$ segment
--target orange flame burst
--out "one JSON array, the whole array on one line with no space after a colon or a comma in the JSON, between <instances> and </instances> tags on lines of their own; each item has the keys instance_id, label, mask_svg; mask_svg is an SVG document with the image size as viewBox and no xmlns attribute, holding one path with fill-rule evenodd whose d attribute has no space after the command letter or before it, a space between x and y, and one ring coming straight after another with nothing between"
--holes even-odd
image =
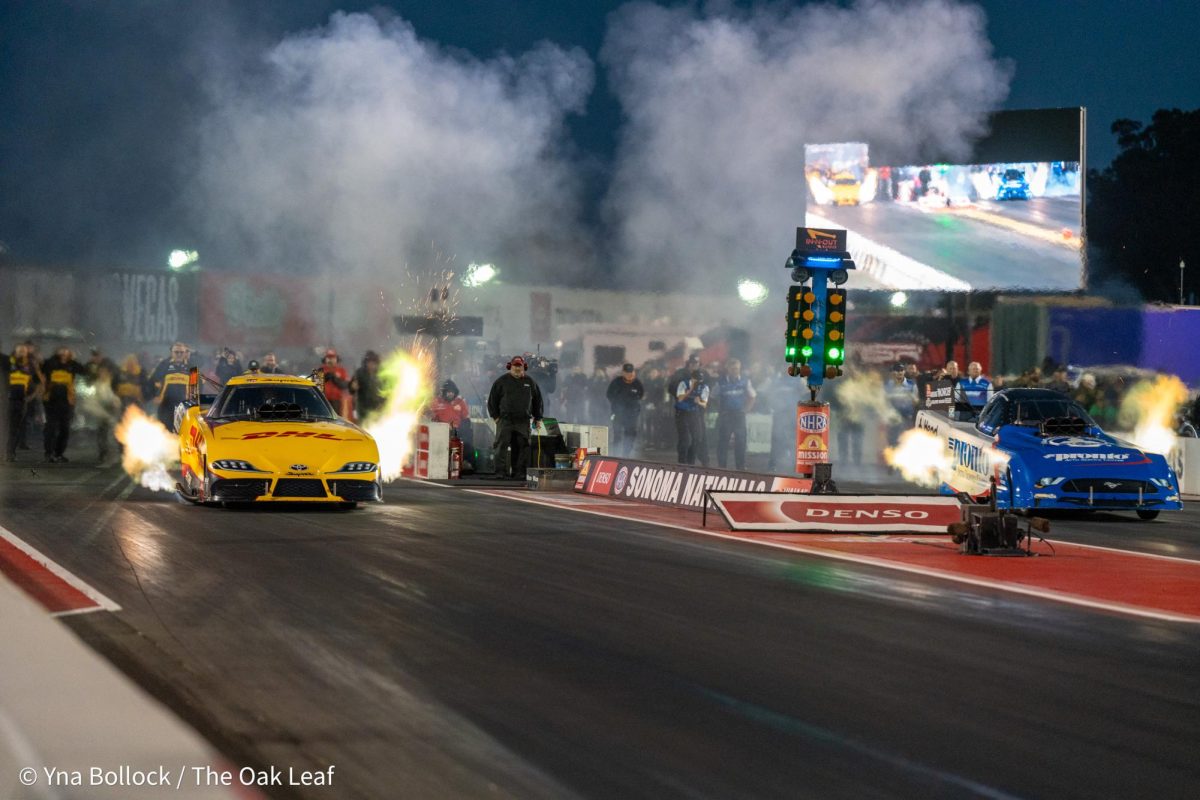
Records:
<instances>
[{"instance_id":1,"label":"orange flame burst","mask_svg":"<svg viewBox=\"0 0 1200 800\"><path fill-rule=\"evenodd\" d=\"M432 397L433 367L431 355L420 346L411 350L397 349L387 356L380 368L381 389L386 399L384 409L363 421L363 428L375 439L379 449L381 478L386 482L398 478L411 453L413 435L422 410Z\"/></svg>"},{"instance_id":2,"label":"orange flame burst","mask_svg":"<svg viewBox=\"0 0 1200 800\"><path fill-rule=\"evenodd\" d=\"M1178 409L1188 398L1187 386L1177 377L1172 375L1160 375L1152 381L1140 381L1129 390L1121 405L1121 416L1134 420L1133 441L1141 450L1165 455L1175 446L1177 437L1175 431L1175 417Z\"/></svg>"},{"instance_id":3,"label":"orange flame burst","mask_svg":"<svg viewBox=\"0 0 1200 800\"><path fill-rule=\"evenodd\" d=\"M943 441L932 433L918 428L914 428L901 433L896 447L884 449L884 456L888 465L898 469L906 480L927 487L936 487L948 481L953 472L953 461Z\"/></svg>"},{"instance_id":4,"label":"orange flame burst","mask_svg":"<svg viewBox=\"0 0 1200 800\"><path fill-rule=\"evenodd\" d=\"M137 405L131 405L126 410L123 417L116 427L115 436L123 447L122 467L140 485L155 491L172 491L175 487L175 481L169 472L179 465L179 448L177 436L169 431L156 419L149 417Z\"/></svg>"}]
</instances>

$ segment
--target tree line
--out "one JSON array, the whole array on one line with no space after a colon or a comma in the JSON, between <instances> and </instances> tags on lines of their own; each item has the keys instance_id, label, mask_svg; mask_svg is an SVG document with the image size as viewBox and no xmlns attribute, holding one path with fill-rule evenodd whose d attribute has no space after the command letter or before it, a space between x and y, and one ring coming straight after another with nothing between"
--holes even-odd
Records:
<instances>
[{"instance_id":1,"label":"tree line","mask_svg":"<svg viewBox=\"0 0 1200 800\"><path fill-rule=\"evenodd\" d=\"M1178 302L1180 298L1181 260L1187 265L1183 272L1185 300L1195 297L1200 281L1200 110L1161 109L1155 112L1149 125L1130 119L1119 119L1110 126L1121 152L1104 170L1088 170L1087 220L1092 283L1119 278L1135 287L1147 301Z\"/></svg>"}]
</instances>

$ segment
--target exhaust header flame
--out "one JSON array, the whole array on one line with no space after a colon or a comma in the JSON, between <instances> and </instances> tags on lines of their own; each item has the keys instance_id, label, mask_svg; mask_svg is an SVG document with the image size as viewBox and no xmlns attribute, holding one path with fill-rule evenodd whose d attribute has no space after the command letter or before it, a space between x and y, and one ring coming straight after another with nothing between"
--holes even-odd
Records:
<instances>
[{"instance_id":1,"label":"exhaust header flame","mask_svg":"<svg viewBox=\"0 0 1200 800\"><path fill-rule=\"evenodd\" d=\"M1188 398L1187 386L1177 377L1172 375L1160 375L1153 381L1140 381L1131 388L1122 402L1120 416L1133 422L1133 443L1145 451L1166 455L1176 445L1175 418L1178 409Z\"/></svg>"},{"instance_id":2,"label":"exhaust header flame","mask_svg":"<svg viewBox=\"0 0 1200 800\"><path fill-rule=\"evenodd\" d=\"M953 461L947 450L944 442L932 433L915 427L902 433L896 447L884 449L885 460L890 466L899 469L905 479L924 487L936 487L948 481L953 472Z\"/></svg>"},{"instance_id":3,"label":"exhaust header flame","mask_svg":"<svg viewBox=\"0 0 1200 800\"><path fill-rule=\"evenodd\" d=\"M387 401L381 412L363 421L363 427L376 441L379 449L381 479L386 482L396 479L407 462L412 446L412 437L422 409L432 397L433 358L423 347L417 346L411 352L401 348L387 356L380 368L381 389Z\"/></svg>"},{"instance_id":4,"label":"exhaust header flame","mask_svg":"<svg viewBox=\"0 0 1200 800\"><path fill-rule=\"evenodd\" d=\"M179 449L178 438L170 432L156 419L149 417L135 404L128 408L115 430L115 436L123 446L122 467L140 485L155 491L173 491L176 483L169 473L179 465Z\"/></svg>"}]
</instances>

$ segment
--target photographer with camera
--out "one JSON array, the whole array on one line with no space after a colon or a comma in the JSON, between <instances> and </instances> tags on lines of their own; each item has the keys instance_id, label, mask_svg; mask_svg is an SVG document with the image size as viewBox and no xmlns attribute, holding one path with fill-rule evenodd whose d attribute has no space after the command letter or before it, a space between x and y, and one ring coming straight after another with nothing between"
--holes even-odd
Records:
<instances>
[{"instance_id":1,"label":"photographer with camera","mask_svg":"<svg viewBox=\"0 0 1200 800\"><path fill-rule=\"evenodd\" d=\"M541 355L536 355L527 352L523 356L526 366L526 374L537 383L543 399L544 407L543 412L549 414L550 396L556 392L557 384L558 363L556 359L551 359Z\"/></svg>"},{"instance_id":2,"label":"photographer with camera","mask_svg":"<svg viewBox=\"0 0 1200 800\"><path fill-rule=\"evenodd\" d=\"M239 355L228 347L224 347L216 353L214 372L217 381L223 385L231 378L244 372Z\"/></svg>"},{"instance_id":3,"label":"photographer with camera","mask_svg":"<svg viewBox=\"0 0 1200 800\"><path fill-rule=\"evenodd\" d=\"M675 417L678 461L682 464L694 464L698 460L701 465L707 467L707 452L705 428L705 414L709 399L710 391L699 369L692 371L687 379L680 382L676 388Z\"/></svg>"},{"instance_id":4,"label":"photographer with camera","mask_svg":"<svg viewBox=\"0 0 1200 800\"><path fill-rule=\"evenodd\" d=\"M340 358L335 348L328 348L318 369L322 373L324 392L327 399L339 415L346 419L352 419L353 412L352 397L350 390L350 377L347 371L340 363Z\"/></svg>"}]
</instances>

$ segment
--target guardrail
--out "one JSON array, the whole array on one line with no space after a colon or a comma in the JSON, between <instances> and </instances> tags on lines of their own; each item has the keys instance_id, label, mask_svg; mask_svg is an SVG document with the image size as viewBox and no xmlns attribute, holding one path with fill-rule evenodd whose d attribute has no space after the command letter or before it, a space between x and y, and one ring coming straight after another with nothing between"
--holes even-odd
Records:
<instances>
[{"instance_id":1,"label":"guardrail","mask_svg":"<svg viewBox=\"0 0 1200 800\"><path fill-rule=\"evenodd\" d=\"M1180 438L1166 458L1178 477L1182 495L1200 496L1200 439L1190 438Z\"/></svg>"}]
</instances>

